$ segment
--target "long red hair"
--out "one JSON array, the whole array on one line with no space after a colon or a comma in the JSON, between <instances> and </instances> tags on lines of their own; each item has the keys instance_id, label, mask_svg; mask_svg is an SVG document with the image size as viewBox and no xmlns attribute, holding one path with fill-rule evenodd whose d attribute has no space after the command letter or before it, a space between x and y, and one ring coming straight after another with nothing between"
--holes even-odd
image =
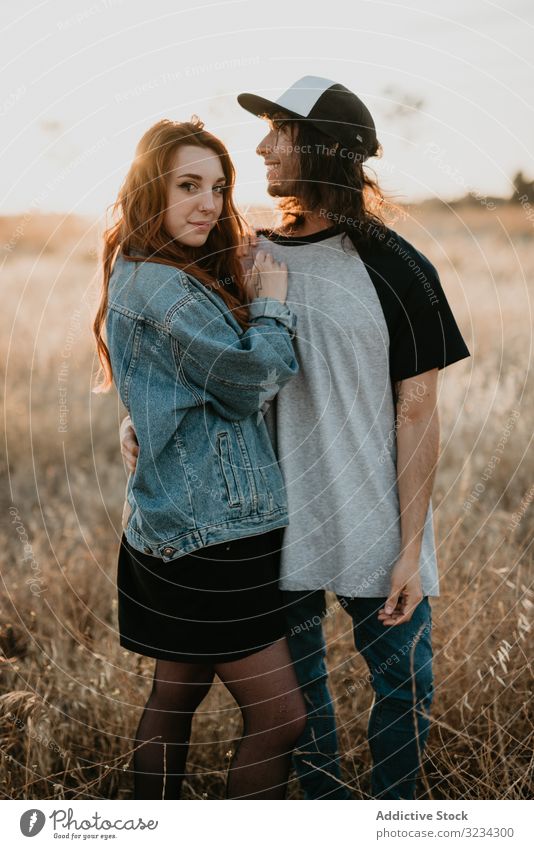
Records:
<instances>
[{"instance_id":1,"label":"long red hair","mask_svg":"<svg viewBox=\"0 0 534 849\"><path fill-rule=\"evenodd\" d=\"M235 181L235 171L227 149L220 139L205 130L203 122L194 115L189 122L176 122L166 119L159 121L146 131L137 146L135 156L112 208L112 218L116 220L103 233L102 274L101 300L92 326L101 367L100 381L93 391L98 392L109 390L113 378L109 351L103 337L108 305L109 280L117 253L121 252L127 258L161 262L179 267L198 279L209 288L215 289L243 328L248 327L247 299L238 249L249 229L234 204L232 194ZM166 180L176 150L183 145L194 146L211 150L219 156L225 179L226 188L223 194L223 208L217 223L201 248L192 248L181 244L166 231L163 223L167 204ZM232 292L228 286L229 281L234 283Z\"/></svg>"}]
</instances>

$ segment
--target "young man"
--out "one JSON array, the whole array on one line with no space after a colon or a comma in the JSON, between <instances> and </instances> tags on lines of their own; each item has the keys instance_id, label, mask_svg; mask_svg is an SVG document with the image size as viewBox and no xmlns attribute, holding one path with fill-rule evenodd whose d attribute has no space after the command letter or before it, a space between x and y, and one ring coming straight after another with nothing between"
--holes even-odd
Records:
<instances>
[{"instance_id":1,"label":"young man","mask_svg":"<svg viewBox=\"0 0 534 849\"><path fill-rule=\"evenodd\" d=\"M336 724L327 678L322 621L325 615L325 590L332 590L352 620L355 645L367 663L375 695L368 730L372 758L371 793L374 798L414 799L417 775L429 728L429 710L433 694L430 602L439 591L430 499L439 450L439 427L436 400L437 370L469 356L432 263L384 223L373 209L381 200L380 190L364 171L363 162L380 150L372 117L361 100L342 85L317 77L303 77L274 102L248 93L237 97L243 108L269 121L269 131L256 149L266 162L269 195L279 198L283 224L278 232L259 232L257 245L287 264L289 271L287 303L298 316L296 348L300 374L279 392L267 415L288 492L290 523L284 534L280 582L285 595L290 649L308 708L308 724L295 756L295 766L307 799L352 798L340 779ZM131 464L133 433L125 424L122 429L124 455Z\"/></svg>"}]
</instances>

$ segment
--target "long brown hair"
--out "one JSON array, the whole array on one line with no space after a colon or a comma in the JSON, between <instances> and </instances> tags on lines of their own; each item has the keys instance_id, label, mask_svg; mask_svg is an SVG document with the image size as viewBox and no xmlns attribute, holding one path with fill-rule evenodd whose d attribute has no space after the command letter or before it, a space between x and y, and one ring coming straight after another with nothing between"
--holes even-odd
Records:
<instances>
[{"instance_id":1,"label":"long brown hair","mask_svg":"<svg viewBox=\"0 0 534 849\"><path fill-rule=\"evenodd\" d=\"M111 211L115 222L103 232L102 285L101 297L93 328L101 367L99 384L93 388L95 392L108 391L112 382L111 358L103 334L107 314L109 281L115 259L119 251L126 259L161 262L184 269L209 288L215 289L243 328L248 327L248 308L242 268L237 251L247 232L247 226L234 204L232 194L235 178L235 171L227 149L221 140L204 129L204 124L195 116L188 122L176 122L166 119L157 122L143 136L137 146L135 156ZM170 171L174 154L181 145L190 145L211 150L219 156L225 179L222 212L201 249L182 245L166 231L163 223L167 205L166 178Z\"/></svg>"},{"instance_id":2,"label":"long brown hair","mask_svg":"<svg viewBox=\"0 0 534 849\"><path fill-rule=\"evenodd\" d=\"M288 230L303 223L308 212L320 213L334 225L338 223L339 230L347 235L356 248L377 236L376 245L385 237L387 226L386 219L394 219L400 208L387 199L377 180L366 170L365 159L383 154L379 141L372 149L351 150L339 144L306 121L282 117L272 118L264 116L275 129L285 127L296 150L300 150L298 161L298 172L295 179L298 184L298 196L281 198L277 206L282 216L282 229Z\"/></svg>"}]
</instances>

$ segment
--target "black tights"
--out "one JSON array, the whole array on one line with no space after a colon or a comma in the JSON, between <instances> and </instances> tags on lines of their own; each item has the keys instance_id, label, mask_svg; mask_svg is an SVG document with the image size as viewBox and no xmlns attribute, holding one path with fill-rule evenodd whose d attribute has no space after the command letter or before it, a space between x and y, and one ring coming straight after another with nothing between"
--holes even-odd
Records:
<instances>
[{"instance_id":1,"label":"black tights","mask_svg":"<svg viewBox=\"0 0 534 849\"><path fill-rule=\"evenodd\" d=\"M208 665L157 660L152 689L137 730L134 758L134 798L139 799L179 799L185 769L191 725L195 710L208 692L216 673L238 703L243 717L243 734L237 746L228 773L226 798L267 799L284 799L293 749L306 724L306 708L297 681L286 641L282 638L263 650L237 661Z\"/></svg>"}]
</instances>

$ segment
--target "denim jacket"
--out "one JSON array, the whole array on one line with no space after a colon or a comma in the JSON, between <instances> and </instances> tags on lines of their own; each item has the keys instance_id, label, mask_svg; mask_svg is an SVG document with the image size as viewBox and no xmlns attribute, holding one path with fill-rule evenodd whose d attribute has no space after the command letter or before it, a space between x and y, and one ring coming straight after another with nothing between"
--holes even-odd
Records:
<instances>
[{"instance_id":1,"label":"denim jacket","mask_svg":"<svg viewBox=\"0 0 534 849\"><path fill-rule=\"evenodd\" d=\"M134 261L119 254L110 277L106 332L115 384L135 427L140 449L135 472L129 476L126 495L130 513L124 532L129 543L136 549L169 562L203 546L257 534L288 524L288 508L284 482L263 417L266 402L299 370L292 344L297 319L287 306L273 298L258 298L249 305L250 327L244 331L218 294L173 265L147 260Z\"/></svg>"}]
</instances>

